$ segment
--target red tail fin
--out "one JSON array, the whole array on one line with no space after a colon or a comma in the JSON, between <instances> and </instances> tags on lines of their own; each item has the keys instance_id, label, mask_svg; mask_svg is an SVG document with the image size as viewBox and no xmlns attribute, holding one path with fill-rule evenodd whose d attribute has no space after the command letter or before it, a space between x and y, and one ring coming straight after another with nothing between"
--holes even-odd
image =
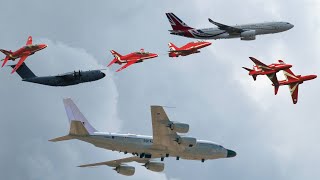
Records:
<instances>
[{"instance_id":1,"label":"red tail fin","mask_svg":"<svg viewBox=\"0 0 320 180\"><path fill-rule=\"evenodd\" d=\"M2 67L6 64L8 60L9 60L12 53L11 51L7 51L7 50L0 49L1 52L6 55L5 59L1 60L4 61L2 65Z\"/></svg>"},{"instance_id":2,"label":"red tail fin","mask_svg":"<svg viewBox=\"0 0 320 180\"><path fill-rule=\"evenodd\" d=\"M122 63L121 60L122 55L121 55L115 51L113 50L110 51L114 57L114 59L106 66L108 67L115 63L119 63L120 65Z\"/></svg>"},{"instance_id":3,"label":"red tail fin","mask_svg":"<svg viewBox=\"0 0 320 180\"><path fill-rule=\"evenodd\" d=\"M168 44L170 51L174 51L180 49L172 43L171 42L169 43Z\"/></svg>"},{"instance_id":4,"label":"red tail fin","mask_svg":"<svg viewBox=\"0 0 320 180\"><path fill-rule=\"evenodd\" d=\"M194 28L190 27L185 23L181 20L175 15L172 13L166 13L166 15L172 27L172 28L174 31L185 30L193 29Z\"/></svg>"}]
</instances>

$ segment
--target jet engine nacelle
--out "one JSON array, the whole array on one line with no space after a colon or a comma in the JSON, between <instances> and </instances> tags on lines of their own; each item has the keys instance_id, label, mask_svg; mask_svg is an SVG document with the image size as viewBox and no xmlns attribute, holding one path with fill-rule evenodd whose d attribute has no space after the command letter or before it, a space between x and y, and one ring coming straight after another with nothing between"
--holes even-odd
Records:
<instances>
[{"instance_id":1,"label":"jet engine nacelle","mask_svg":"<svg viewBox=\"0 0 320 180\"><path fill-rule=\"evenodd\" d=\"M162 172L164 169L164 163L154 162L149 162L145 164L146 169L156 172Z\"/></svg>"},{"instance_id":2,"label":"jet engine nacelle","mask_svg":"<svg viewBox=\"0 0 320 180\"><path fill-rule=\"evenodd\" d=\"M254 30L248 30L250 31L246 31L242 32L240 36L241 36L241 40L255 40L256 38L256 31Z\"/></svg>"},{"instance_id":3,"label":"jet engine nacelle","mask_svg":"<svg viewBox=\"0 0 320 180\"><path fill-rule=\"evenodd\" d=\"M117 171L117 173L128 176L130 176L134 175L135 171L135 167L129 166L128 166L121 165L117 167L113 170Z\"/></svg>"},{"instance_id":4,"label":"jet engine nacelle","mask_svg":"<svg viewBox=\"0 0 320 180\"><path fill-rule=\"evenodd\" d=\"M170 129L175 132L180 133L187 133L189 130L189 125L187 124L175 122L172 122L169 126Z\"/></svg>"},{"instance_id":5,"label":"jet engine nacelle","mask_svg":"<svg viewBox=\"0 0 320 180\"><path fill-rule=\"evenodd\" d=\"M186 146L191 147L195 146L197 142L196 138L190 137L181 137L181 136L176 139L176 140L178 144Z\"/></svg>"}]
</instances>

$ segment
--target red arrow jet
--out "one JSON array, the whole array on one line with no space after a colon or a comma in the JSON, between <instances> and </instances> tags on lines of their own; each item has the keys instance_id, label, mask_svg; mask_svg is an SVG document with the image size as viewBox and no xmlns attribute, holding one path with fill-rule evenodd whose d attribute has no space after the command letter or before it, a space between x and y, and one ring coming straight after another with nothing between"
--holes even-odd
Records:
<instances>
[{"instance_id":1,"label":"red arrow jet","mask_svg":"<svg viewBox=\"0 0 320 180\"><path fill-rule=\"evenodd\" d=\"M134 52L126 55L120 55L120 54L113 50L111 50L112 55L115 57L108 65L108 67L115 63L119 64L120 65L123 63L127 63L115 72L118 72L124 69L133 64L143 62L144 60L153 58L158 57L158 55L154 53L145 52L144 49L142 49L138 52Z\"/></svg>"},{"instance_id":2,"label":"red arrow jet","mask_svg":"<svg viewBox=\"0 0 320 180\"><path fill-rule=\"evenodd\" d=\"M252 57L248 57L256 64L253 67L253 69L248 69L250 68L242 67L246 70L249 71L249 75L251 75L255 81L257 76L260 75L267 75L267 76L272 82L274 86L277 87L277 88L275 88L275 94L277 94L277 89L278 91L279 83L276 74L278 72L281 70L289 69L293 66L289 64L280 63L282 62L280 59L278 64L276 63L272 63L274 64L267 65Z\"/></svg>"},{"instance_id":3,"label":"red arrow jet","mask_svg":"<svg viewBox=\"0 0 320 180\"><path fill-rule=\"evenodd\" d=\"M14 52L1 49L0 50L0 51L6 55L5 59L1 60L5 62L3 62L2 67L6 64L8 60L16 61L15 60L15 59L20 58L19 62L16 64L11 73L11 74L13 73L21 66L28 56L34 54L34 53L43 49L47 47L47 45L45 44L32 44L32 38L33 37L29 36L25 46L24 46L16 51Z\"/></svg>"},{"instance_id":4,"label":"red arrow jet","mask_svg":"<svg viewBox=\"0 0 320 180\"><path fill-rule=\"evenodd\" d=\"M200 41L198 42L190 42L185 45L181 47L180 48L176 46L172 43L168 43L168 45L170 49L169 53L169 57L174 57L185 56L196 53L200 53L199 49L203 48L212 44L213 43Z\"/></svg>"},{"instance_id":5,"label":"red arrow jet","mask_svg":"<svg viewBox=\"0 0 320 180\"><path fill-rule=\"evenodd\" d=\"M305 75L307 76L296 75L289 69L284 69L283 72L287 80L278 81L280 86L285 85L288 85L291 95L293 103L294 104L296 104L298 101L298 89L299 85L303 83L304 81L308 81L317 78L317 75ZM279 60L279 62L285 64L283 61ZM277 89L279 86L275 86L275 89Z\"/></svg>"}]
</instances>

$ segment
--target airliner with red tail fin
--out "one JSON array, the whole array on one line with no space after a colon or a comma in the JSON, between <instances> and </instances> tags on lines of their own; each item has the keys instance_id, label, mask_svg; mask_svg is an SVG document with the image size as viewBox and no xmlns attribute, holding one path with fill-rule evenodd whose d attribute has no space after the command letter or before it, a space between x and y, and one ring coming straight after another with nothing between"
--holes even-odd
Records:
<instances>
[{"instance_id":1,"label":"airliner with red tail fin","mask_svg":"<svg viewBox=\"0 0 320 180\"><path fill-rule=\"evenodd\" d=\"M143 62L144 60L153 58L158 57L158 55L154 53L145 52L144 49L139 50L141 51L131 53L126 55L121 55L115 51L113 50L110 51L114 57L114 58L108 65L108 67L115 63L120 65L124 63L126 64L119 69L115 72L118 72L124 69L133 64Z\"/></svg>"},{"instance_id":2,"label":"airliner with red tail fin","mask_svg":"<svg viewBox=\"0 0 320 180\"><path fill-rule=\"evenodd\" d=\"M317 78L317 75L305 75L307 76L295 75L290 69L287 69L283 70L284 75L286 78L286 80L279 81L279 86L286 85L290 86L289 87L290 93L292 98L293 104L296 104L298 101L298 89L299 85L303 83L304 81L308 81ZM279 60L280 63L285 64L283 61ZM275 86L275 90L277 88L279 88Z\"/></svg>"},{"instance_id":3,"label":"airliner with red tail fin","mask_svg":"<svg viewBox=\"0 0 320 180\"><path fill-rule=\"evenodd\" d=\"M200 41L196 42L190 42L185 45L181 47L180 48L176 46L172 43L168 43L168 45L170 49L169 53L169 57L174 57L185 56L196 53L200 53L199 49L206 47L212 44L213 43L208 42Z\"/></svg>"},{"instance_id":4,"label":"airliner with red tail fin","mask_svg":"<svg viewBox=\"0 0 320 180\"><path fill-rule=\"evenodd\" d=\"M292 66L293 65L281 63L284 61L279 60L279 63L275 63L268 65L265 64L253 57L249 57L255 64L253 67L253 69L248 69L250 68L242 67L246 70L249 71L249 75L251 75L255 81L258 75L266 75L272 82L275 87L275 95L276 95L278 90L279 84L276 74L278 71L288 69L292 67Z\"/></svg>"},{"instance_id":5,"label":"airliner with red tail fin","mask_svg":"<svg viewBox=\"0 0 320 180\"><path fill-rule=\"evenodd\" d=\"M35 53L36 52L41 50L47 47L47 45L45 44L32 44L32 38L33 37L29 36L25 46L24 46L16 51L15 52L4 50L5 49L0 49L0 51L6 55L6 57L1 61L4 61L2 65L2 67L10 60L15 61L15 59L20 58L20 59L13 69L11 73L13 73L21 66L28 56L29 56Z\"/></svg>"},{"instance_id":6,"label":"airliner with red tail fin","mask_svg":"<svg viewBox=\"0 0 320 180\"><path fill-rule=\"evenodd\" d=\"M286 31L294 27L293 25L287 22L271 22L251 24L241 25L230 26L216 22L210 19L208 19L210 23L214 24L218 28L211 28L199 29L193 28L189 26L180 19L173 13L165 13L172 27L172 30L169 30L170 34L191 38L202 39L224 39L237 38L241 38L241 40L256 40L256 35L271 34Z\"/></svg>"}]
</instances>

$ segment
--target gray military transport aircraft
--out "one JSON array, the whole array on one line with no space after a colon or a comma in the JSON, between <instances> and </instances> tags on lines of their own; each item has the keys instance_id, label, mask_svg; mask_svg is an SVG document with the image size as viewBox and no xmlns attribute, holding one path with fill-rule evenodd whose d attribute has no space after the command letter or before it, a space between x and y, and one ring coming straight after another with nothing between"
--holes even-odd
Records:
<instances>
[{"instance_id":1,"label":"gray military transport aircraft","mask_svg":"<svg viewBox=\"0 0 320 180\"><path fill-rule=\"evenodd\" d=\"M176 157L176 161L180 158L190 160L198 160L203 162L206 160L222 158L236 157L236 152L225 148L218 144L209 141L199 140L195 139L197 138L180 135L189 131L189 125L182 123L170 121L162 106L151 106L151 116L152 120L153 136L138 135L130 134L123 134L99 132L91 125L71 99L68 98L63 100L70 125L70 129L68 135L49 140L53 142L75 139L87 142L97 147L115 151L124 152L124 154L131 153L133 156L115 160L90 164L82 165L78 167L87 167L104 165L113 167L116 172L123 175L130 176L135 173L135 168L126 164L126 163L135 162L141 163L149 170L157 172L160 172L164 170L164 163L154 161L159 158L162 162L165 157Z\"/></svg>"},{"instance_id":2,"label":"gray military transport aircraft","mask_svg":"<svg viewBox=\"0 0 320 180\"><path fill-rule=\"evenodd\" d=\"M24 62L17 71L16 71L22 79L22 81L30 82L44 85L53 86L67 86L74 85L87 82L95 81L101 79L105 77L105 74L100 70L80 71L76 71L63 74L61 74L53 76L43 76L39 77L34 74L28 67ZM9 65L14 69L15 65Z\"/></svg>"}]
</instances>

